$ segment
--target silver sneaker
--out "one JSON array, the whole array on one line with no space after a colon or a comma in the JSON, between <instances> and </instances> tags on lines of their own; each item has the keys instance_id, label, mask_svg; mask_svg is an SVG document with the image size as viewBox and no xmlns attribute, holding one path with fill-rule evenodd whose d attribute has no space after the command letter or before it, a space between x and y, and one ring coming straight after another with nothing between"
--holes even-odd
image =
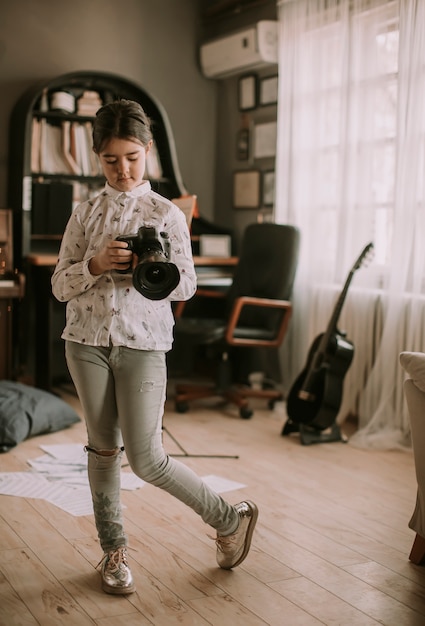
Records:
<instances>
[{"instance_id":1,"label":"silver sneaker","mask_svg":"<svg viewBox=\"0 0 425 626\"><path fill-rule=\"evenodd\" d=\"M217 535L216 541L217 549L217 562L220 567L224 569L231 569L242 563L248 554L254 529L258 518L258 508L253 502L245 501L235 505L239 518L239 524L238 528L234 534L226 536Z\"/></svg>"},{"instance_id":2,"label":"silver sneaker","mask_svg":"<svg viewBox=\"0 0 425 626\"><path fill-rule=\"evenodd\" d=\"M101 565L102 588L104 592L111 594L129 594L135 591L135 587L132 574L127 561L127 552L126 547L120 547L105 554L98 566Z\"/></svg>"}]
</instances>

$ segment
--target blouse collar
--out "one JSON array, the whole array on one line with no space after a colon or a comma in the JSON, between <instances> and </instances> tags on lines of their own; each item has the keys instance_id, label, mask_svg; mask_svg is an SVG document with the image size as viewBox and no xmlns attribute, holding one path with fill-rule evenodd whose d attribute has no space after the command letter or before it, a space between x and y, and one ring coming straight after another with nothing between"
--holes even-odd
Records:
<instances>
[{"instance_id":1,"label":"blouse collar","mask_svg":"<svg viewBox=\"0 0 425 626\"><path fill-rule=\"evenodd\" d=\"M149 181L145 181L130 191L126 192L122 192L115 189L106 181L105 187L105 191L112 199L116 200L120 197L133 198L137 198L143 196L151 190L151 185Z\"/></svg>"}]
</instances>

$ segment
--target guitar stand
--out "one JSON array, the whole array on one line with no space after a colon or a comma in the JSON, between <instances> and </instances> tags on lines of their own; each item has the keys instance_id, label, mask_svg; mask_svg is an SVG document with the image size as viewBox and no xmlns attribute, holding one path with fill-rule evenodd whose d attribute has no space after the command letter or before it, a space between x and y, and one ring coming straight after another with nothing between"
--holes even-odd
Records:
<instances>
[{"instance_id":1,"label":"guitar stand","mask_svg":"<svg viewBox=\"0 0 425 626\"><path fill-rule=\"evenodd\" d=\"M297 423L288 418L288 419L283 428L281 434L283 436L288 436L293 433L299 433L300 431L300 425Z\"/></svg>"},{"instance_id":2,"label":"guitar stand","mask_svg":"<svg viewBox=\"0 0 425 626\"><path fill-rule=\"evenodd\" d=\"M282 436L287 436L294 432L299 432L300 436L300 441L302 445L310 445L318 443L341 442L346 443L347 439L345 435L343 435L338 425L335 423L329 428L322 430L303 424L298 424L288 419L281 433Z\"/></svg>"},{"instance_id":3,"label":"guitar stand","mask_svg":"<svg viewBox=\"0 0 425 626\"><path fill-rule=\"evenodd\" d=\"M162 428L182 452L182 454L169 454L173 457L194 458L226 458L237 459L240 457L236 455L218 455L196 454L189 454L181 445L177 440L163 424Z\"/></svg>"},{"instance_id":4,"label":"guitar stand","mask_svg":"<svg viewBox=\"0 0 425 626\"><path fill-rule=\"evenodd\" d=\"M303 445L309 445L317 443L321 443L336 442L340 441L346 443L348 439L342 434L338 425L334 423L332 426L324 430L320 430L310 426L302 425L300 427L300 440Z\"/></svg>"}]
</instances>

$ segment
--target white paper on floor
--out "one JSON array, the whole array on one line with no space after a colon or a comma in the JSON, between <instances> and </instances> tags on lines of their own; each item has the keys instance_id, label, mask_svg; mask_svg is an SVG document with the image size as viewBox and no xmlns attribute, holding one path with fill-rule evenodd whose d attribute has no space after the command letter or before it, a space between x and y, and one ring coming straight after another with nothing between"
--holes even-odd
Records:
<instances>
[{"instance_id":1,"label":"white paper on floor","mask_svg":"<svg viewBox=\"0 0 425 626\"><path fill-rule=\"evenodd\" d=\"M44 499L72 515L77 516L91 515L93 513L92 502L87 473L87 454L80 444L61 444L59 445L43 445L39 447L46 453L35 459L27 461L33 470L28 472L6 472L0 473L0 494L32 498ZM215 475L209 475L202 478L208 486L218 493L222 493L239 489L246 486ZM121 474L121 488L125 490L133 490L143 487L144 481L131 472L123 470Z\"/></svg>"},{"instance_id":2,"label":"white paper on floor","mask_svg":"<svg viewBox=\"0 0 425 626\"><path fill-rule=\"evenodd\" d=\"M13 473L0 473L0 493L3 495L8 495L40 499L44 499L65 511L75 516L90 515L93 511L90 490L88 486L83 486L75 487L67 484L62 481L50 480L38 472L15 472Z\"/></svg>"},{"instance_id":3,"label":"white paper on floor","mask_svg":"<svg viewBox=\"0 0 425 626\"><path fill-rule=\"evenodd\" d=\"M223 493L240 489L246 487L246 485L233 481L214 475L208 475L203 477L203 481L213 490L218 493Z\"/></svg>"},{"instance_id":4,"label":"white paper on floor","mask_svg":"<svg viewBox=\"0 0 425 626\"><path fill-rule=\"evenodd\" d=\"M24 472L0 473L0 494L42 499L51 503L70 514L76 516L91 515L93 511L92 501L87 474L87 454L80 444L62 444L64 445L39 446L46 454L31 460L26 461L34 471ZM136 490L146 483L129 471L121 471L121 488L127 490Z\"/></svg>"}]
</instances>

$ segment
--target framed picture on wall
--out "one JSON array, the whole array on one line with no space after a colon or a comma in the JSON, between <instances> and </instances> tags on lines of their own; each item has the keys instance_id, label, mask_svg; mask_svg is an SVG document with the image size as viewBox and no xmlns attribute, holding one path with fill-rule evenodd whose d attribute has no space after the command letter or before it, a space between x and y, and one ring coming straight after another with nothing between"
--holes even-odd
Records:
<instances>
[{"instance_id":1,"label":"framed picture on wall","mask_svg":"<svg viewBox=\"0 0 425 626\"><path fill-rule=\"evenodd\" d=\"M238 160L248 160L250 151L250 133L248 128L244 128L239 130L237 134L236 156Z\"/></svg>"},{"instance_id":2,"label":"framed picture on wall","mask_svg":"<svg viewBox=\"0 0 425 626\"><path fill-rule=\"evenodd\" d=\"M261 158L274 157L276 154L277 126L277 122L273 121L271 122L260 123L255 126L254 133L254 158L259 159Z\"/></svg>"},{"instance_id":3,"label":"framed picture on wall","mask_svg":"<svg viewBox=\"0 0 425 626\"><path fill-rule=\"evenodd\" d=\"M257 105L257 76L254 74L249 74L240 77L238 83L238 101L239 111L245 111L255 109Z\"/></svg>"},{"instance_id":4,"label":"framed picture on wall","mask_svg":"<svg viewBox=\"0 0 425 626\"><path fill-rule=\"evenodd\" d=\"M278 95L278 77L276 74L275 76L267 77L260 80L259 95L259 104L262 106L272 105L277 103Z\"/></svg>"},{"instance_id":5,"label":"framed picture on wall","mask_svg":"<svg viewBox=\"0 0 425 626\"><path fill-rule=\"evenodd\" d=\"M260 170L245 170L235 172L233 176L233 207L239 209L257 209L260 205Z\"/></svg>"},{"instance_id":6,"label":"framed picture on wall","mask_svg":"<svg viewBox=\"0 0 425 626\"><path fill-rule=\"evenodd\" d=\"M262 203L264 207L271 207L274 205L275 189L275 171L263 171L262 190Z\"/></svg>"}]
</instances>

